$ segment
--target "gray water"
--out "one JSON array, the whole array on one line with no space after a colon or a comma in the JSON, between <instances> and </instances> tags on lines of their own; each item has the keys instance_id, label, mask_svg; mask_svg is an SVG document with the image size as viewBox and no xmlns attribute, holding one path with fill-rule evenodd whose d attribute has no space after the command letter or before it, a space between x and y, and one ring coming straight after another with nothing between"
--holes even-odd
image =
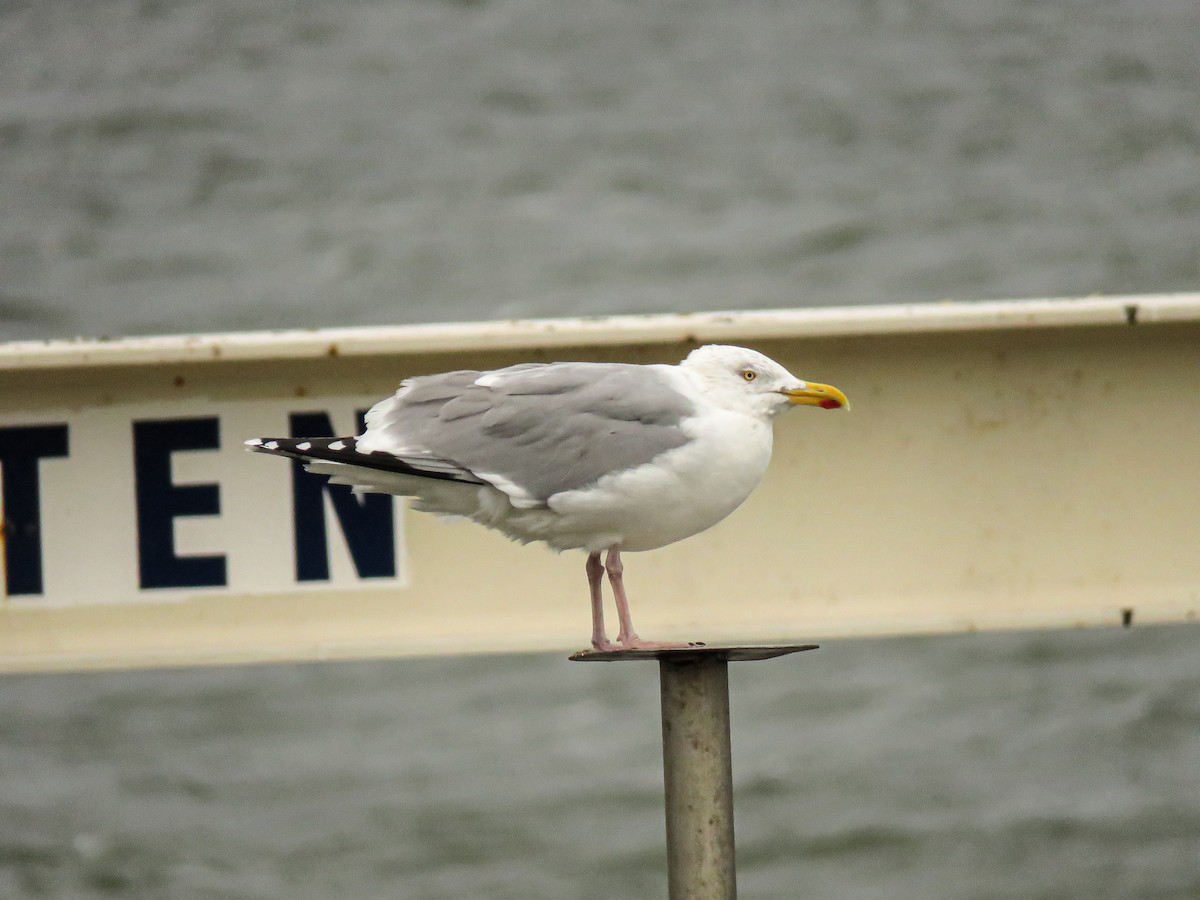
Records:
<instances>
[{"instance_id":1,"label":"gray water","mask_svg":"<svg viewBox=\"0 0 1200 900\"><path fill-rule=\"evenodd\" d=\"M625 312L775 307L1196 289L1200 279L1200 7L1194 0L843 0L837 2L501 0L334 2L7 0L0 16L0 337L68 336Z\"/></svg>"},{"instance_id":2,"label":"gray water","mask_svg":"<svg viewBox=\"0 0 1200 900\"><path fill-rule=\"evenodd\" d=\"M0 339L610 313L674 311L1196 289L1200 279L1200 5L1191 0L856 2L328 2L7 2L0 5ZM0 682L0 898L650 898L665 894L656 686L652 667L575 665L553 655L3 678ZM1186 627L835 642L805 657L734 667L733 690L740 886L747 898L1200 898L1200 632Z\"/></svg>"},{"instance_id":3,"label":"gray water","mask_svg":"<svg viewBox=\"0 0 1200 900\"><path fill-rule=\"evenodd\" d=\"M554 655L8 678L3 682L0 751L0 897L269 898L650 898L666 896L656 675L654 664L574 664ZM1200 898L1200 675L1195 628L1174 628L835 642L803 657L733 666L731 683L741 896L748 898Z\"/></svg>"}]
</instances>

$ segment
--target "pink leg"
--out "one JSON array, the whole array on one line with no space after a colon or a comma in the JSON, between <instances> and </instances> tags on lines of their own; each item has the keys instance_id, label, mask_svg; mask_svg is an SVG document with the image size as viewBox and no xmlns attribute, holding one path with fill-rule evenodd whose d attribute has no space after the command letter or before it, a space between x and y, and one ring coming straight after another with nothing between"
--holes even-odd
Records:
<instances>
[{"instance_id":1,"label":"pink leg","mask_svg":"<svg viewBox=\"0 0 1200 900\"><path fill-rule=\"evenodd\" d=\"M625 649L677 649L695 646L691 644L649 641L641 640L635 632L631 618L627 596L623 584L623 566L618 548L614 546L608 550L604 565L614 594L620 626L617 642Z\"/></svg>"},{"instance_id":2,"label":"pink leg","mask_svg":"<svg viewBox=\"0 0 1200 900\"><path fill-rule=\"evenodd\" d=\"M589 583L592 614L592 636L591 641L593 648L600 651L616 649L616 646L607 640L604 622L602 580L604 573L604 567L601 562L599 551L589 554L585 567Z\"/></svg>"},{"instance_id":3,"label":"pink leg","mask_svg":"<svg viewBox=\"0 0 1200 900\"><path fill-rule=\"evenodd\" d=\"M615 546L608 549L604 567L607 572L613 592L619 620L619 632L617 640L622 645L628 647L631 643L639 640L632 623L627 597L623 584L623 566L618 548Z\"/></svg>"}]
</instances>

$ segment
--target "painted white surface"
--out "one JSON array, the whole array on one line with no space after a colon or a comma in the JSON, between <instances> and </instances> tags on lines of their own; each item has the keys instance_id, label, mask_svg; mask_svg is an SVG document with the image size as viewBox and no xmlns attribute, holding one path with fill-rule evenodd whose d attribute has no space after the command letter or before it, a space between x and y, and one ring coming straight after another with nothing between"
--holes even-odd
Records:
<instances>
[{"instance_id":1,"label":"painted white surface","mask_svg":"<svg viewBox=\"0 0 1200 900\"><path fill-rule=\"evenodd\" d=\"M212 360L257 360L465 352L562 347L641 345L660 343L723 343L770 339L1071 327L1126 324L1132 307L1139 323L1200 321L1200 292L1180 294L982 302L961 302L652 315L635 315L465 323L142 337L113 340L87 339L0 343L0 369L159 364Z\"/></svg>"},{"instance_id":2,"label":"painted white surface","mask_svg":"<svg viewBox=\"0 0 1200 900\"><path fill-rule=\"evenodd\" d=\"M794 409L777 422L775 456L763 486L729 519L707 533L656 552L627 555L625 576L642 636L707 640L811 640L828 636L1118 624L1128 608L1135 624L1195 620L1200 609L1200 321L1195 303L1112 297L1081 321L1080 300L1043 306L1033 327L1020 324L1028 303L976 315L974 327L935 328L942 304L914 310L912 330L859 331L841 331L763 336L757 325L718 339L755 346L805 378L836 384L854 403L850 414ZM13 598L0 608L0 669L35 669L583 647L589 631L583 556L514 545L480 528L410 512L403 521L403 574L394 585L362 584L344 564L328 586L296 588L290 555L289 464L241 451L244 438L285 432L287 412L326 408L341 417L392 390L403 375L474 365L493 366L530 356L674 362L692 345L650 323L618 344L570 328L526 347L501 326L495 345L452 352L379 334L333 356L256 345L254 359L128 364L0 370L0 424L66 419L72 426L71 458L40 463L47 514L47 599ZM129 419L158 414L220 416L222 449L181 455L173 478L221 484L222 519L179 521L181 548L229 555L230 588L150 596L131 590ZM1127 324L1124 306L1138 304L1138 325ZM481 335L494 326L461 326Z\"/></svg>"},{"instance_id":3,"label":"painted white surface","mask_svg":"<svg viewBox=\"0 0 1200 900\"><path fill-rule=\"evenodd\" d=\"M396 578L358 578L328 498L325 507L330 578L321 582L298 581L295 571L290 463L247 453L240 441L256 434L288 435L288 412L325 411L342 434L355 431L354 409L369 406L369 398L307 398L300 403L278 399L217 404L200 400L38 411L37 424L64 424L69 428L70 452L66 458L47 458L40 462L41 524L44 586L42 594L19 594L5 599L11 609L123 604L174 603L192 597L226 594L268 594L296 590L341 590L395 588L405 585L403 516L396 515ZM227 584L219 588L143 587L139 586L136 487L132 426L135 421L217 418L221 437L221 448L171 453L172 481L178 485L216 485L220 500L219 514L178 516L174 520L175 551L178 556L219 555L226 558ZM24 418L0 415L0 426L25 423ZM4 558L0 554L0 575L4 574Z\"/></svg>"}]
</instances>

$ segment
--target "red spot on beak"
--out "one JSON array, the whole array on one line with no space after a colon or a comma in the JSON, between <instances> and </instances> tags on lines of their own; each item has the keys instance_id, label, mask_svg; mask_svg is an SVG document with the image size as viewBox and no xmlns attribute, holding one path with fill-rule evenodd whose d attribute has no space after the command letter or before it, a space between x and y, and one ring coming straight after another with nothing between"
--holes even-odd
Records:
<instances>
[{"instance_id":1,"label":"red spot on beak","mask_svg":"<svg viewBox=\"0 0 1200 900\"><path fill-rule=\"evenodd\" d=\"M840 408L841 404L840 402L831 398L819 400L818 406L824 409L835 409Z\"/></svg>"}]
</instances>

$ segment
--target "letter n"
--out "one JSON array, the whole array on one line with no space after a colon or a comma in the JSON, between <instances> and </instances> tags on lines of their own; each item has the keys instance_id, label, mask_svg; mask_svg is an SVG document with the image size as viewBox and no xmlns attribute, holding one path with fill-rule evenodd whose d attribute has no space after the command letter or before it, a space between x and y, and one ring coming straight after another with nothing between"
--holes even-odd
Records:
<instances>
[{"instance_id":1,"label":"letter n","mask_svg":"<svg viewBox=\"0 0 1200 900\"><path fill-rule=\"evenodd\" d=\"M358 576L362 578L396 577L394 498L385 494L354 494L348 485L329 484L328 476L309 474L298 460L293 462L292 482L293 492L295 568L297 581L327 581L330 577L328 541L323 494L328 496ZM335 436L329 415L317 412L291 414L290 433L292 437L324 437Z\"/></svg>"}]
</instances>

